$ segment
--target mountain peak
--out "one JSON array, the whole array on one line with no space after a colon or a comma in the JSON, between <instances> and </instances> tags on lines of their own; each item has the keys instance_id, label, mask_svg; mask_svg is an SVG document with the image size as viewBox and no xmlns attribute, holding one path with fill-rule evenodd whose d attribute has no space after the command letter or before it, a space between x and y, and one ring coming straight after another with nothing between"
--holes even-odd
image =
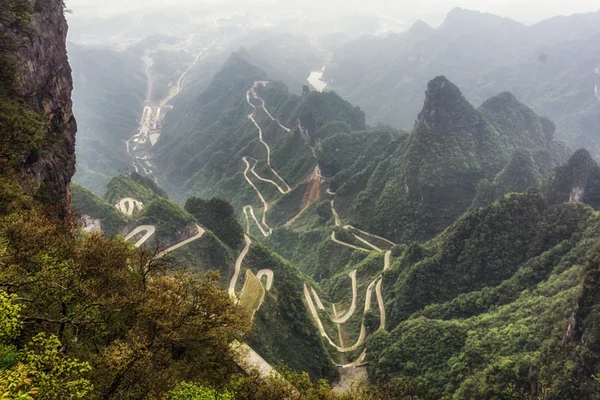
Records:
<instances>
[{"instance_id":1,"label":"mountain peak","mask_svg":"<svg viewBox=\"0 0 600 400\"><path fill-rule=\"evenodd\" d=\"M441 124L444 125L456 120L456 124L465 125L475 122L478 118L477 112L472 106L464 97L460 89L444 76L438 76L429 82L426 92L424 106L419 116L417 123L423 122L426 126L430 127Z\"/></svg>"},{"instance_id":2,"label":"mountain peak","mask_svg":"<svg viewBox=\"0 0 600 400\"><path fill-rule=\"evenodd\" d=\"M457 30L461 32L485 28L496 27L500 25L510 27L510 26L521 27L524 25L511 19L487 13L485 13L475 10L465 9L457 7L450 11L440 28L445 29Z\"/></svg>"},{"instance_id":3,"label":"mountain peak","mask_svg":"<svg viewBox=\"0 0 600 400\"><path fill-rule=\"evenodd\" d=\"M434 31L435 31L435 29L425 22L421 20L417 20L411 27L407 32L412 36L421 36L426 35Z\"/></svg>"}]
</instances>

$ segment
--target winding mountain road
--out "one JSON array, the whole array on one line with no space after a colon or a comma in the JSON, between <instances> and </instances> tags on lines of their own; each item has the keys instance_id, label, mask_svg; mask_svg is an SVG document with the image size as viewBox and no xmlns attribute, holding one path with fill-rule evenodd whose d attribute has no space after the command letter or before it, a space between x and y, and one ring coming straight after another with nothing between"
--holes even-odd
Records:
<instances>
[{"instance_id":1,"label":"winding mountain road","mask_svg":"<svg viewBox=\"0 0 600 400\"><path fill-rule=\"evenodd\" d=\"M159 253L158 253L156 257L159 258L163 257L167 254L180 248L190 243L199 239L205 234L205 230L202 228L197 224L195 224L197 231L196 235L193 236L166 249Z\"/></svg>"},{"instance_id":2,"label":"winding mountain road","mask_svg":"<svg viewBox=\"0 0 600 400\"><path fill-rule=\"evenodd\" d=\"M246 215L247 210L251 213L252 217L256 222L262 234L266 237L272 233L272 229L268 225L266 221L266 214L269 209L268 203L260 191L249 178L248 173L251 168L246 156L241 159L246 164L246 168L244 172L244 176L246 180L255 191L259 197L263 204L262 226L255 217L253 207L249 205L244 206L243 210ZM266 227L267 231L264 229Z\"/></svg>"},{"instance_id":3,"label":"winding mountain road","mask_svg":"<svg viewBox=\"0 0 600 400\"><path fill-rule=\"evenodd\" d=\"M261 177L255 170L258 161L253 159L254 160L254 164L251 169L252 174L258 179L264 182L270 183L271 184L277 188L279 192L285 195L286 194L290 192L290 190L285 190L280 187L277 183L272 180ZM246 157L244 158L248 158L250 157Z\"/></svg>"},{"instance_id":4,"label":"winding mountain road","mask_svg":"<svg viewBox=\"0 0 600 400\"><path fill-rule=\"evenodd\" d=\"M126 236L124 240L128 241L140 233L145 231L145 234L135 243L134 247L139 247L152 237L155 233L156 229L154 226L148 225L143 225L137 227Z\"/></svg>"},{"instance_id":5,"label":"winding mountain road","mask_svg":"<svg viewBox=\"0 0 600 400\"><path fill-rule=\"evenodd\" d=\"M353 288L352 303L351 307L343 317L339 317L334 303L332 306L333 312L333 318L330 320L337 325L340 346L333 342L324 329L323 325L315 305L315 301L321 305L318 309L325 310L322 306L322 302L315 290L307 284L304 285L304 290L305 300L321 335L339 352L343 353L355 350L363 344L366 338L366 329L364 323L365 314L371 309L373 291L375 291L380 317L379 331L385 329L386 323L386 316L385 305L383 295L383 277L379 276L369 284L365 296L365 304L363 312L363 318L358 340L353 346L344 346L342 340L341 329L341 325L349 320L354 314L356 310L357 293L356 286L356 269L351 274ZM342 228L351 232L355 238L374 250L380 253L384 253L384 262L383 271L389 270L391 260L391 251L385 251L369 242L351 231L353 230L366 236L375 238L383 241L393 246L395 244L387 239L361 230L350 225L346 225ZM339 365L342 368L350 368L359 366L363 364L366 358L366 350L361 353L358 359L351 363ZM359 251L372 252L370 250L358 247L338 240L335 236L335 232L332 232L331 240L336 243ZM331 200L330 204L336 228L342 226L342 222L335 208L334 200ZM328 190L329 194L334 195L336 194Z\"/></svg>"},{"instance_id":6,"label":"winding mountain road","mask_svg":"<svg viewBox=\"0 0 600 400\"><path fill-rule=\"evenodd\" d=\"M118 210L128 216L132 216L136 208L138 211L142 211L143 207L143 203L139 201L132 198L124 198L119 201L114 207Z\"/></svg>"},{"instance_id":7,"label":"winding mountain road","mask_svg":"<svg viewBox=\"0 0 600 400\"><path fill-rule=\"evenodd\" d=\"M266 276L266 284L263 284L264 287L266 291L270 291L271 288L273 283L274 277L274 273L272 270L268 269L262 269L264 270L259 270L256 275L256 277L262 284L262 278Z\"/></svg>"},{"instance_id":8,"label":"winding mountain road","mask_svg":"<svg viewBox=\"0 0 600 400\"><path fill-rule=\"evenodd\" d=\"M337 324L342 324L346 322L354 313L356 309L357 301L357 291L358 293L357 284L357 270L353 270L349 275L351 279L352 293L352 298L351 305L348 311L343 317L331 319L333 320L331 321ZM320 298L317 302L321 303ZM335 316L335 310L334 313Z\"/></svg>"},{"instance_id":9,"label":"winding mountain road","mask_svg":"<svg viewBox=\"0 0 600 400\"><path fill-rule=\"evenodd\" d=\"M242 251L236 261L234 270L234 274L230 281L229 286L228 292L231 298L239 301L235 293L235 286L238 280L241 268L242 263L248 252L252 243L250 237L246 234L244 235L245 241L245 245Z\"/></svg>"},{"instance_id":10,"label":"winding mountain road","mask_svg":"<svg viewBox=\"0 0 600 400\"><path fill-rule=\"evenodd\" d=\"M308 284L304 283L304 296L310 312L321 335L338 351L342 353L354 351L362 345L366 338L366 329L364 323L364 317L371 308L373 291L375 292L380 313L380 323L379 330L385 329L386 321L385 306L383 296L383 279L380 275L370 283L366 291L362 322L358 339L355 344L348 346L343 346L340 326L345 323L356 313L358 293L357 270L355 269L349 274L352 286L352 300L349 310L342 316L338 316L334 303L331 321L338 326L338 332L341 345L334 343L326 332L317 310L326 310L317 292ZM264 139L262 129L256 119L257 106L252 102L257 99L266 115L288 133L290 129L284 126L269 112L263 99L259 97L256 90L261 86L265 86L269 83L265 81L256 81L253 86L246 93L246 101L251 107L253 111L248 117L258 130L260 143L267 149L267 165L273 174L285 186L283 187L273 180L262 177L256 171L257 159L252 166L247 157L242 158L246 166L244 176L249 185L253 187L263 204L263 210L262 223L257 220L252 205L243 206L243 210L246 220L246 232L250 231L250 218L252 218L262 233L266 238L273 232L266 222L266 214L269 209L268 203L260 191L250 178L249 172L258 180L274 185L282 195L288 194L292 190L285 180L271 166L271 149ZM369 248L363 248L338 240L334 230L331 235L331 240L336 243L355 250L368 253L375 251L379 253L384 253L384 271L388 269L391 261L391 251L385 251L356 233L380 240L392 246L394 243L382 237L361 230L350 225L346 225L342 228L347 230L359 241ZM235 283L238 279L242 261L246 255L243 251L236 263L236 269L229 288L230 295L235 296ZM331 207L336 227L342 227L342 222L335 208L334 200L332 198ZM266 289L270 289L272 278L272 271L259 271L257 277L267 276ZM350 367L359 365L364 362L366 355L364 350L359 358L352 363L341 366ZM328 181L322 176L318 164L313 172L321 182ZM306 134L302 127L299 122L300 132ZM328 188L327 193L331 195L336 195ZM315 159L316 151L311 147Z\"/></svg>"},{"instance_id":11,"label":"winding mountain road","mask_svg":"<svg viewBox=\"0 0 600 400\"><path fill-rule=\"evenodd\" d=\"M159 103L161 107L165 105L175 97L181 93L182 85L187 75L191 70L197 63L202 55L212 47L219 39L218 38L214 40L206 47L200 52L196 56L194 60L182 74L179 79L177 83L176 90L171 94L165 98Z\"/></svg>"},{"instance_id":12,"label":"winding mountain road","mask_svg":"<svg viewBox=\"0 0 600 400\"><path fill-rule=\"evenodd\" d=\"M267 150L267 165L272 172L286 187L286 192L283 194L290 192L291 190L290 186L287 183L272 167L271 162L271 150L268 144L264 141L262 129L255 119L257 109L255 105L251 102L251 97L260 100L264 105L264 101L256 94L256 88L260 85L265 85L269 82L261 81L256 81L251 89L248 90L246 96L247 103L253 108L253 112L247 116L253 123L257 129L259 133L259 140Z\"/></svg>"}]
</instances>

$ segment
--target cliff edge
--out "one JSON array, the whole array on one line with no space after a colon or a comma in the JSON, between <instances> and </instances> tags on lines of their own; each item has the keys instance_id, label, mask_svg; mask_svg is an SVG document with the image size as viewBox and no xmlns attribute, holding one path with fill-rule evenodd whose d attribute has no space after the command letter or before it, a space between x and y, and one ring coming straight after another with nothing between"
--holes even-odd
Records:
<instances>
[{"instance_id":1,"label":"cliff edge","mask_svg":"<svg viewBox=\"0 0 600 400\"><path fill-rule=\"evenodd\" d=\"M11 168L28 178L29 193L57 211L59 216L67 216L70 202L70 183L75 170L75 143L76 123L72 110L71 94L73 86L66 48L67 24L64 14L64 4L62 0L8 0L0 12L0 57L4 68L0 93L3 108L7 107L13 111L17 108L20 120L15 123L7 118L0 121L0 129L4 142L4 158L10 159Z\"/></svg>"}]
</instances>

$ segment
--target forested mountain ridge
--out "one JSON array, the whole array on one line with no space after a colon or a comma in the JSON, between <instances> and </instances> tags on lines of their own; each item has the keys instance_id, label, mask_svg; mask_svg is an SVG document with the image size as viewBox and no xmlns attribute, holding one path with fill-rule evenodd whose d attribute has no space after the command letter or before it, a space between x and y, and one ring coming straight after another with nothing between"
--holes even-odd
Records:
<instances>
[{"instance_id":1,"label":"forested mountain ridge","mask_svg":"<svg viewBox=\"0 0 600 400\"><path fill-rule=\"evenodd\" d=\"M262 131L271 153L255 156L277 160L282 151L288 163L271 163L279 172L288 170L300 156L319 168L320 194L305 210L294 206L302 201L291 192L272 190L262 211L268 228L256 232L260 217L253 221L244 209L248 229L310 277L304 285L305 299L332 358L348 369L367 359L370 379L393 396L435 399L450 396L457 398L530 397L543 392L574 399L598 392L594 382L577 367L561 370L559 366L572 363L581 354L589 371L594 371L595 356L589 354L595 333L589 321L596 317L590 309L575 322L569 317L578 313L581 290L589 285L590 257L596 253L596 164L584 149L573 153L563 142L554 140L556 127L548 118L540 117L508 92L501 92L475 109L453 83L441 75L429 82L421 112L411 134L383 126L367 128L362 111L351 106L338 107L338 95L305 92L300 99L286 94L279 83L255 84L247 80L246 103L259 100L255 107L268 115L249 126L251 133L234 136L242 150L233 159L245 156L243 144L256 140L257 131ZM301 134L303 141L292 156L274 144L286 133ZM586 325L589 342L563 341L565 333L575 327ZM223 184L218 180L201 180L206 192ZM224 176L241 173L235 163L225 164ZM241 206L238 191L220 193ZM507 320L517 327L514 332L503 323ZM257 192L268 193L268 185L261 185ZM375 292L383 295L382 301L371 299ZM529 313L542 315L539 325ZM540 373L531 373L534 364L541 367ZM581 383L579 389L569 383L573 379ZM487 328L499 334L484 335ZM250 111L243 101L233 100ZM219 135L232 135L223 129Z\"/></svg>"},{"instance_id":2,"label":"forested mountain ridge","mask_svg":"<svg viewBox=\"0 0 600 400\"><path fill-rule=\"evenodd\" d=\"M184 209L168 200L165 193L149 179L135 173L131 175L115 177L109 182L105 200L79 186L74 186L73 205L75 212L100 220L103 232L114 234L118 233L137 246L142 245L150 252L162 252L195 235L197 224L205 231L199 238L168 254L172 259L198 273L217 271L221 274L221 284L225 287L229 285L239 253L243 253L243 231L230 205L216 199L205 201L196 198L188 199ZM274 275L272 289L264 293L264 298L255 310L253 326L246 338L254 349L266 360L273 365L285 365L297 371L306 371L314 378L335 378L335 372L327 358L315 331L307 320L308 316L305 310L293 306L301 294L302 276L287 262L264 247L257 245L249 248L238 273L242 277L252 271L270 269ZM234 290L244 293L247 278L232 282ZM284 340L288 344L283 348L276 344ZM149 237L142 236L149 228L152 232ZM129 208L131 203L131 214L123 206Z\"/></svg>"},{"instance_id":3,"label":"forested mountain ridge","mask_svg":"<svg viewBox=\"0 0 600 400\"><path fill-rule=\"evenodd\" d=\"M365 110L371 123L384 123L404 129L410 129L418 113L427 80L434 76L443 74L460 87L469 101L477 105L501 91L508 90L540 114L551 118L558 126L557 136L574 147L585 147L595 153L597 149L596 133L600 125L600 113L594 89L599 58L600 12L559 17L528 26L503 18L470 10L456 9L449 13L444 23L436 30L421 22L405 32L384 37L364 37L348 43L334 51L334 57L324 73L331 89Z\"/></svg>"},{"instance_id":4,"label":"forested mountain ridge","mask_svg":"<svg viewBox=\"0 0 600 400\"><path fill-rule=\"evenodd\" d=\"M393 147L389 146L383 158L367 167L368 174L363 173L365 166L359 164L340 175L350 177L346 182L332 178L337 187L336 196L339 200L340 209L354 225L405 243L429 238L442 231L473 204L485 206L503 193L524 190L531 186L539 186L551 173L554 167L564 163L570 152L563 143L554 141L554 125L548 120L537 115L507 91L487 100L477 110L464 98L460 90L444 77L437 77L429 83L423 108L412 132ZM531 180L523 179L523 169L531 169ZM522 167L518 162L522 157L531 163ZM323 159L328 157L328 153L322 153Z\"/></svg>"},{"instance_id":5,"label":"forested mountain ridge","mask_svg":"<svg viewBox=\"0 0 600 400\"><path fill-rule=\"evenodd\" d=\"M251 62L254 55L237 51L205 88L206 78L196 81L165 120L158 144L147 153L153 171L116 176L106 182L103 198L69 181L72 175L74 120L70 112L69 79L64 52L63 2L10 0L0 11L0 66L15 66L0 73L0 397L19 400L90 399L240 400L537 399L600 399L599 314L600 167L585 148L573 152L554 138L556 127L507 92L495 93L476 109L444 75L430 80L416 124L410 133L382 125L368 127L365 113L334 92L311 92L306 85L296 95ZM488 15L474 23L471 13L455 12L447 22L449 40L460 40L472 29L522 30L522 25ZM48 83L32 95L19 91L36 73ZM159 90L180 91L186 72L175 86L158 79ZM408 34L425 37L436 33L421 23ZM360 376L367 373L369 382L350 387L348 376ZM336 395L329 386L338 376L342 378ZM39 34L40 24L51 34ZM49 67L59 72L50 78ZM295 81L297 70L286 78Z\"/></svg>"}]
</instances>

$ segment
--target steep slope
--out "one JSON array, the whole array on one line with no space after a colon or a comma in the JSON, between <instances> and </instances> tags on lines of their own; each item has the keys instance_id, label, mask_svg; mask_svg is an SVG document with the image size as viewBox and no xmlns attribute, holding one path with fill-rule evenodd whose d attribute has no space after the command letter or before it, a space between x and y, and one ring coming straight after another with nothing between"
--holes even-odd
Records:
<instances>
[{"instance_id":1,"label":"steep slope","mask_svg":"<svg viewBox=\"0 0 600 400\"><path fill-rule=\"evenodd\" d=\"M553 125L545 119L541 119L509 93L503 93L488 100L477 110L462 96L460 90L444 77L438 77L429 83L423 108L409 137L401 137L395 146L387 146L389 153L365 174L364 166L353 171L354 176L345 181L332 179L340 187L336 193L342 214L348 216L353 224L403 242L427 239L440 232L449 225L472 204L475 198L480 198L475 203L488 204L503 193L541 183L541 178L548 176L553 167L565 161L561 145L553 141ZM534 152L531 180L510 186L506 181L521 172L515 166L520 157L514 152L527 150ZM499 187L487 201L482 200L485 183L481 180L494 181Z\"/></svg>"},{"instance_id":2,"label":"steep slope","mask_svg":"<svg viewBox=\"0 0 600 400\"><path fill-rule=\"evenodd\" d=\"M73 207L77 211L95 219L100 219L107 235L118 233L137 246L142 246L152 254L167 255L192 270L204 273L214 270L220 272L222 285L231 287L234 295L240 292L240 298L247 299L251 292L246 287L249 274L256 274L261 288L260 278L268 270L272 281L263 292L263 299L250 308L254 323L247 335L248 344L273 366L284 365L298 371L308 371L313 378L334 379L337 374L318 337L316 330L309 321L307 311L298 305L301 300L303 276L286 261L252 239L248 248L228 234L243 232L229 204L221 200L190 199L186 204L188 212L165 197L164 192L151 181L134 173L132 175L115 177L109 183L105 201L80 186L75 186ZM227 213L229 220L222 219ZM244 307L245 300L239 304Z\"/></svg>"},{"instance_id":3,"label":"steep slope","mask_svg":"<svg viewBox=\"0 0 600 400\"><path fill-rule=\"evenodd\" d=\"M79 120L79 131L77 143L78 170L74 180L99 194L105 193L106 185L111 178L126 171L131 164L125 148L124 141L130 138L139 125L139 113L143 108L147 86L142 59L128 51L119 52L107 49L87 47L69 42L68 48L70 61L74 72L74 86L73 97L75 110Z\"/></svg>"},{"instance_id":4,"label":"steep slope","mask_svg":"<svg viewBox=\"0 0 600 400\"><path fill-rule=\"evenodd\" d=\"M576 365L580 359L590 368L596 358L587 356L597 342L584 343L581 336L595 337L595 326L581 324L584 318L582 300L590 301L588 275L597 256L598 216L590 207L582 204L566 203L549 206L539 192L506 195L490 206L465 215L438 237L422 245L416 243L405 249L384 278L394 281L393 289L386 292L386 303L394 329L374 336L367 345L370 377L381 382L401 382L424 397L489 398L546 393L559 398L592 398L597 392L590 378L594 367L586 377Z\"/></svg>"},{"instance_id":5,"label":"steep slope","mask_svg":"<svg viewBox=\"0 0 600 400\"><path fill-rule=\"evenodd\" d=\"M16 169L32 178L30 191L63 216L69 211L70 192L69 185L75 170L75 159L74 152L76 124L72 111L71 93L73 86L65 45L67 30L63 1L50 0L34 6L31 2L9 3L0 10L0 67L2 71L0 83L0 125L3 137L1 161L10 161Z\"/></svg>"},{"instance_id":6,"label":"steep slope","mask_svg":"<svg viewBox=\"0 0 600 400\"><path fill-rule=\"evenodd\" d=\"M199 95L192 108L180 115L176 109L165 118L164 133L155 149L154 159L160 172L159 180L178 200L190 196L210 197L217 196L231 201L238 213L248 203L260 209L265 204L256 196L256 190L248 182L248 178L262 194L267 203L274 203L280 196L290 193L302 199L310 190L310 186L302 185L310 181L317 164L312 149L317 141L313 134L323 126L334 121L345 123L356 129L364 128L364 114L333 93L305 93L303 97L290 94L283 83L268 81L264 72L245 61L242 54L234 53L206 90Z\"/></svg>"},{"instance_id":7,"label":"steep slope","mask_svg":"<svg viewBox=\"0 0 600 400\"><path fill-rule=\"evenodd\" d=\"M445 75L460 87L469 101L477 105L498 92L509 90L540 114L550 117L558 126L558 137L575 147L586 147L597 153L596 134L600 125L600 109L594 92L595 72L599 64L600 12L556 18L529 26L525 26L510 20L469 10L455 9L448 14L444 23L437 29L426 27L421 21L408 31L383 38L367 37L349 43L337 50L325 73L331 88L366 111L370 123L386 123L404 129L412 127L423 97L424 82L432 76Z\"/></svg>"}]
</instances>

